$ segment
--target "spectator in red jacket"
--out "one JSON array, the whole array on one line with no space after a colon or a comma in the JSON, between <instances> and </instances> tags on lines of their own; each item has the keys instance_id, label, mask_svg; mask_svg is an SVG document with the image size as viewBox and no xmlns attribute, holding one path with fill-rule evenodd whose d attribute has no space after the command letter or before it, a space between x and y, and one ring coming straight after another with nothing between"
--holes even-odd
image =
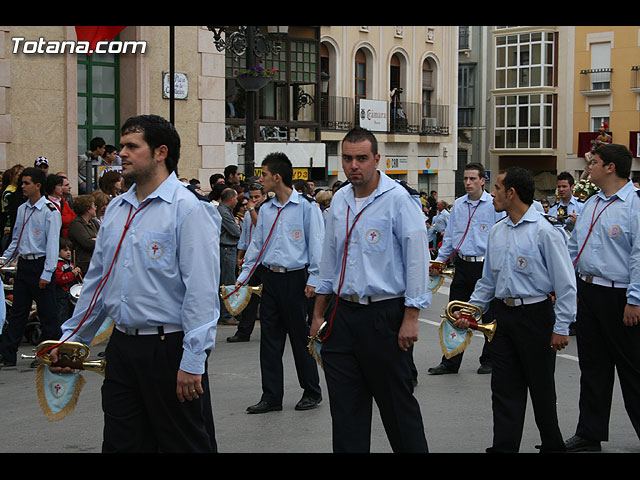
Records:
<instances>
[{"instance_id":1,"label":"spectator in red jacket","mask_svg":"<svg viewBox=\"0 0 640 480\"><path fill-rule=\"evenodd\" d=\"M47 176L46 183L46 190L47 198L57 207L61 214L62 220L62 224L61 233L64 238L68 238L67 232L68 230L69 224L76 215L74 211L64 199L63 196L63 185L64 177L53 174Z\"/></svg>"},{"instance_id":2,"label":"spectator in red jacket","mask_svg":"<svg viewBox=\"0 0 640 480\"><path fill-rule=\"evenodd\" d=\"M61 326L72 314L74 309L74 305L71 301L70 296L70 287L77 283L81 273L80 268L73 265L71 261L72 250L71 252L72 245L71 241L61 236L60 241L60 248L55 277L56 285L56 296L58 311L58 318Z\"/></svg>"}]
</instances>

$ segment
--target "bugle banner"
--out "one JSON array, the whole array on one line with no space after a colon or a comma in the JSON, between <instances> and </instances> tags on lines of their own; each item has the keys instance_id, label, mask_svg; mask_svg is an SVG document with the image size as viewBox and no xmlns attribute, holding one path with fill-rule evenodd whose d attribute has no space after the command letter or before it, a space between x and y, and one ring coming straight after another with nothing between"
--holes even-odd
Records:
<instances>
[{"instance_id":1,"label":"bugle banner","mask_svg":"<svg viewBox=\"0 0 640 480\"><path fill-rule=\"evenodd\" d=\"M256 286L252 286L244 285L237 287L234 285L220 286L220 294L225 306L230 314L233 316L237 315L243 311L249 303L253 294L259 295L260 297L262 290L262 285Z\"/></svg>"},{"instance_id":2,"label":"bugle banner","mask_svg":"<svg viewBox=\"0 0 640 480\"><path fill-rule=\"evenodd\" d=\"M430 260L428 288L430 292L434 293L440 288L444 281L445 277L453 278L455 271L455 266L449 266L446 262L442 262L434 260ZM434 270L438 272L437 274L433 274Z\"/></svg>"},{"instance_id":3,"label":"bugle banner","mask_svg":"<svg viewBox=\"0 0 640 480\"><path fill-rule=\"evenodd\" d=\"M37 358L40 363L36 372L36 389L40 406L48 421L57 421L66 417L75 409L81 390L85 383L82 373L83 370L93 371L103 375L106 367L106 360L89 361L90 350L86 345L76 342L67 342L60 344L56 341L49 340L39 344L34 351L36 355L22 355L22 358ZM71 373L55 373L50 371L49 366L69 367L75 370ZM47 351L53 347L58 348L58 362L53 365L49 353L39 354L42 352Z\"/></svg>"},{"instance_id":4,"label":"bugle banner","mask_svg":"<svg viewBox=\"0 0 640 480\"><path fill-rule=\"evenodd\" d=\"M478 306L465 302L457 301L453 301L448 303L445 311L447 315L441 315L442 321L439 328L440 342L444 356L448 359L463 352L470 342L471 336L473 335L472 330L476 330L482 332L486 337L489 342L493 339L497 325L495 320L487 324L481 324L482 318L482 311ZM465 318L469 323L469 328L463 329L458 328L453 324L457 319L454 313L459 312L459 318Z\"/></svg>"}]
</instances>

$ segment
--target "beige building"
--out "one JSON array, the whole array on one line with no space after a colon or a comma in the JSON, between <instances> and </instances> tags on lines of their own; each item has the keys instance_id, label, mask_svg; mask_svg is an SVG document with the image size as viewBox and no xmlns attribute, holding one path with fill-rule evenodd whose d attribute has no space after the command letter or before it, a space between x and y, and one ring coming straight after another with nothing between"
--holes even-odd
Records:
<instances>
[{"instance_id":1,"label":"beige building","mask_svg":"<svg viewBox=\"0 0 640 480\"><path fill-rule=\"evenodd\" d=\"M153 113L169 118L170 102L163 94L163 74L169 71L169 26L128 26L119 34L118 40L147 42L145 53L95 54L91 55L70 53L70 46L61 54L56 42L77 40L74 26L1 26L0 31L0 170L18 163L31 167L38 156L46 156L51 162L50 172L67 171L75 187L79 153L84 153L91 138L101 136L110 144L119 145L119 125L131 115ZM211 33L205 27L179 26L175 28L175 72L181 74L180 99L175 100L175 123L182 140L182 150L178 175L189 178L198 178L207 186L210 173L221 171L224 167L224 54L214 49Z\"/></svg>"},{"instance_id":2,"label":"beige building","mask_svg":"<svg viewBox=\"0 0 640 480\"><path fill-rule=\"evenodd\" d=\"M437 26L322 26L321 31L322 68L328 83L322 120L322 141L327 144L328 181L343 180L340 158L340 142L348 128L359 125L374 131L379 142L380 168L392 177L405 180L413 187L424 191L437 190L440 198L452 200L454 195L454 177L456 166L457 105L457 27ZM400 92L398 96L392 96L393 91Z\"/></svg>"}]
</instances>

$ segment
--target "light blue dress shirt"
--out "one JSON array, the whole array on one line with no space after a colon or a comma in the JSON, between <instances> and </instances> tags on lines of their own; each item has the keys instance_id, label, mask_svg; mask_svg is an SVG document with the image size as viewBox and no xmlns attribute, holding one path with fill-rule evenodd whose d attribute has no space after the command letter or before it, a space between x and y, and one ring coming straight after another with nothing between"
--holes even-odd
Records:
<instances>
[{"instance_id":1,"label":"light blue dress shirt","mask_svg":"<svg viewBox=\"0 0 640 480\"><path fill-rule=\"evenodd\" d=\"M43 196L32 206L29 200L20 205L17 210L16 222L13 229L12 241L3 254L5 258L9 259L16 253L15 261L18 255L32 255L41 256L46 255L43 271L40 278L48 282L52 282L52 277L56 269L59 252L59 242L61 227L61 216L58 210L47 198ZM22 235L18 244L21 231ZM26 225L23 229L26 220Z\"/></svg>"},{"instance_id":2,"label":"light blue dress shirt","mask_svg":"<svg viewBox=\"0 0 640 480\"><path fill-rule=\"evenodd\" d=\"M450 213L448 225L436 261L445 261L451 256L458 245L464 234L471 216L471 221L465 238L458 251L463 256L481 256L485 254L490 229L501 219L505 216L504 212L496 212L493 203L493 197L484 190L478 202L472 202L466 194L455 201ZM477 204L477 209L474 214L474 209Z\"/></svg>"},{"instance_id":3,"label":"light blue dress shirt","mask_svg":"<svg viewBox=\"0 0 640 480\"><path fill-rule=\"evenodd\" d=\"M245 255L245 260L240 274L237 281L243 284L248 278L249 274L258 260L258 256L268 236L279 210L282 210L267 246L259 261L262 265L283 267L289 270L296 270L308 267L309 277L307 281L308 286L317 287L319 266L325 229L321 211L315 203L307 200L297 190L293 190L289 198L282 206L275 196L260 207L257 223L251 235L251 241Z\"/></svg>"},{"instance_id":4,"label":"light blue dress shirt","mask_svg":"<svg viewBox=\"0 0 640 480\"><path fill-rule=\"evenodd\" d=\"M128 192L113 199L109 204L97 236L95 249L74 314L62 327L62 339L66 339L81 321L100 282L109 270L130 212L134 213L140 206L149 203L134 219L127 232L107 283L99 296L92 312L76 335L68 339L89 344L107 316L113 318L116 327L140 329L162 326L176 326L184 332L183 355L180 368L187 373L203 374L207 351L214 348L220 304L219 289L219 244L221 217L214 205L197 199L172 173L163 183L140 204L137 199L135 184Z\"/></svg>"},{"instance_id":5,"label":"light blue dress shirt","mask_svg":"<svg viewBox=\"0 0 640 480\"><path fill-rule=\"evenodd\" d=\"M561 200L549 208L548 216L549 215L557 218L558 213L557 212L559 206L564 205L565 209L566 215L574 214L580 215L585 204L581 202L576 197L572 196L567 205L562 204ZM570 220L564 218L563 223L569 222Z\"/></svg>"},{"instance_id":6,"label":"light blue dress shirt","mask_svg":"<svg viewBox=\"0 0 640 480\"><path fill-rule=\"evenodd\" d=\"M629 304L640 305L640 242L638 238L640 231L640 202L634 184L630 181L608 199L601 191L590 197L585 203L568 243L569 251L574 262L585 241L592 221L603 209L606 205L610 204L597 220L575 267L579 274L588 274L616 282L627 284L627 300Z\"/></svg>"},{"instance_id":7,"label":"light blue dress shirt","mask_svg":"<svg viewBox=\"0 0 640 480\"><path fill-rule=\"evenodd\" d=\"M246 212L243 218L243 224L240 238L237 245L237 249L246 251L247 250L251 240L251 236L253 228L250 212Z\"/></svg>"},{"instance_id":8,"label":"light blue dress shirt","mask_svg":"<svg viewBox=\"0 0 640 480\"><path fill-rule=\"evenodd\" d=\"M424 214L418 204L405 188L382 172L376 189L366 200L362 206L363 212L354 227L349 242L344 281L340 292L341 296L354 294L362 298L382 294L404 296L404 306L424 309L430 306L433 294L428 290L429 276L429 246ZM320 281L315 293L324 294L337 293L339 283L347 229L347 210L350 229L358 213L352 184L348 184L339 189L333 197L327 219L327 226L320 270Z\"/></svg>"},{"instance_id":9,"label":"light blue dress shirt","mask_svg":"<svg viewBox=\"0 0 640 480\"><path fill-rule=\"evenodd\" d=\"M531 205L528 210L515 226L509 216L492 227L489 237L482 278L478 281L469 302L486 310L490 301L494 299L539 297L554 292L556 297L554 309L556 316L554 333L568 336L569 326L575 319L577 306L576 293L576 278L567 249L566 238L560 228L554 226Z\"/></svg>"},{"instance_id":10,"label":"light blue dress shirt","mask_svg":"<svg viewBox=\"0 0 640 480\"><path fill-rule=\"evenodd\" d=\"M434 217L432 225L437 233L441 233L445 231L447 227L450 216L450 212L446 208L441 211Z\"/></svg>"}]
</instances>

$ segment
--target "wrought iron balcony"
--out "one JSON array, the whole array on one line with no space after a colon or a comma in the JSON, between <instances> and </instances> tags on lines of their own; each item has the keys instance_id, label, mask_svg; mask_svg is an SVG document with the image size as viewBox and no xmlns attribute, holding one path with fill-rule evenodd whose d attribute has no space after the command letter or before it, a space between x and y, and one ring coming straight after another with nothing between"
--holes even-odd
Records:
<instances>
[{"instance_id":1,"label":"wrought iron balcony","mask_svg":"<svg viewBox=\"0 0 640 480\"><path fill-rule=\"evenodd\" d=\"M581 70L580 91L584 96L607 95L612 93L611 84L613 69L611 68L598 68L600 69Z\"/></svg>"}]
</instances>

